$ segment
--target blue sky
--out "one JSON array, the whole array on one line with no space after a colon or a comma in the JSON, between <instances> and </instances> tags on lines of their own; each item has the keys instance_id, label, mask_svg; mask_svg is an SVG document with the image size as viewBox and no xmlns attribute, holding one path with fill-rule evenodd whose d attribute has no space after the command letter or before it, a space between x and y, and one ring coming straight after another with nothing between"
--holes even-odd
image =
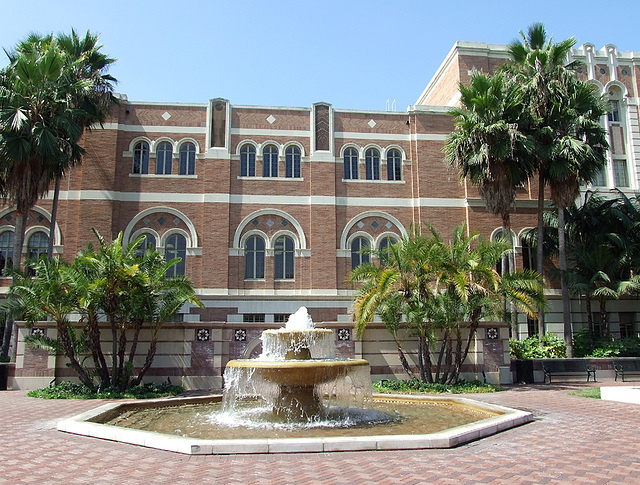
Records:
<instances>
[{"instance_id":1,"label":"blue sky","mask_svg":"<svg viewBox=\"0 0 640 485\"><path fill-rule=\"evenodd\" d=\"M621 0L607 4L600 1L483 1L333 1L249 1L239 0L181 1L112 0L107 2L83 1L61 1L0 0L0 47L10 48L30 32L51 33L89 30L99 34L105 52L119 60L110 72L119 80L116 90L137 101L206 103L211 98L222 97L237 105L306 106L319 101L331 102L336 108L382 110L395 99L399 112L414 103L455 42L461 40L506 44L517 38L519 31L540 20L556 41L575 36L579 45L588 42L599 48L612 43L621 51L640 50L639 28L640 0ZM0 66L6 65L6 58L1 54Z\"/></svg>"}]
</instances>

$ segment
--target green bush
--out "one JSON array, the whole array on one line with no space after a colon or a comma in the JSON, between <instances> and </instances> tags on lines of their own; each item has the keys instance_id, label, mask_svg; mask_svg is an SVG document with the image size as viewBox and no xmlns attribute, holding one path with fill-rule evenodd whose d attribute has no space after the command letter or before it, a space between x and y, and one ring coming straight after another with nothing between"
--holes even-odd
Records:
<instances>
[{"instance_id":1,"label":"green bush","mask_svg":"<svg viewBox=\"0 0 640 485\"><path fill-rule=\"evenodd\" d=\"M640 338L631 338L619 340L612 340L596 339L595 344L592 346L588 330L586 328L574 334L573 342L574 346L574 357L640 357Z\"/></svg>"},{"instance_id":2,"label":"green bush","mask_svg":"<svg viewBox=\"0 0 640 485\"><path fill-rule=\"evenodd\" d=\"M66 382L62 382L49 387L31 391L26 394L30 397L49 399L121 399L125 398L132 399L144 399L173 396L184 392L184 388L180 386L175 386L168 383L158 384L160 385L148 384L133 387L123 391L118 390L115 386L103 389L97 392L82 384Z\"/></svg>"},{"instance_id":3,"label":"green bush","mask_svg":"<svg viewBox=\"0 0 640 485\"><path fill-rule=\"evenodd\" d=\"M510 354L512 358L517 359L555 358L562 358L566 357L566 344L562 338L550 333L546 333L542 338L536 335L523 340L510 339Z\"/></svg>"},{"instance_id":4,"label":"green bush","mask_svg":"<svg viewBox=\"0 0 640 485\"><path fill-rule=\"evenodd\" d=\"M501 386L483 383L479 381L460 381L455 384L428 383L414 379L415 380L383 380L373 383L375 390L382 393L429 393L433 394L446 393L490 393L504 390Z\"/></svg>"}]
</instances>

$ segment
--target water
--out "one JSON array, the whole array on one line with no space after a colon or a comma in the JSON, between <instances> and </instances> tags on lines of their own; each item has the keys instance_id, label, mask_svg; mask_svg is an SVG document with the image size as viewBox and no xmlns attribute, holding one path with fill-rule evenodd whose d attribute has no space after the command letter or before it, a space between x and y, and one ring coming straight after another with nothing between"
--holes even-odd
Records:
<instances>
[{"instance_id":1,"label":"water","mask_svg":"<svg viewBox=\"0 0 640 485\"><path fill-rule=\"evenodd\" d=\"M179 436L206 439L248 439L345 437L380 435L408 435L429 434L495 416L499 414L445 401L431 401L427 402L390 400L385 402L377 401L372 409L338 408L327 406L328 412L327 419L318 419L305 423L284 423L271 419L271 409L259 401L243 400L233 413L223 413L220 402L124 410L118 417L108 420L106 424Z\"/></svg>"}]
</instances>

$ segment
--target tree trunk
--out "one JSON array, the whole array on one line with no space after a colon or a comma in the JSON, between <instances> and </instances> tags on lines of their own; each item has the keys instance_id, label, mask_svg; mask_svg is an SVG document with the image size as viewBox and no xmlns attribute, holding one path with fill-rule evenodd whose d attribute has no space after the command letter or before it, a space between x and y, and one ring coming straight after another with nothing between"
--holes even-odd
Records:
<instances>
[{"instance_id":1,"label":"tree trunk","mask_svg":"<svg viewBox=\"0 0 640 485\"><path fill-rule=\"evenodd\" d=\"M95 366L101 381L100 383L103 388L111 385L111 381L107 362L101 347L101 336L97 316L88 316L87 319L89 342L90 347Z\"/></svg>"},{"instance_id":2,"label":"tree trunk","mask_svg":"<svg viewBox=\"0 0 640 485\"><path fill-rule=\"evenodd\" d=\"M591 299L588 294L586 297L587 316L588 322L588 326L590 341L592 349L595 347L595 333L594 329L592 311Z\"/></svg>"},{"instance_id":3,"label":"tree trunk","mask_svg":"<svg viewBox=\"0 0 640 485\"><path fill-rule=\"evenodd\" d=\"M539 176L538 212L537 248L537 269L540 275L541 283L544 289L544 222L543 217L545 201L544 195L545 181L542 172ZM540 308L538 311L538 319L539 333L541 337L545 335L545 320L544 309Z\"/></svg>"},{"instance_id":4,"label":"tree trunk","mask_svg":"<svg viewBox=\"0 0 640 485\"><path fill-rule=\"evenodd\" d=\"M47 252L47 258L51 260L53 256L53 252L55 229L56 225L58 204L59 199L60 183L60 177L56 177L56 181L55 185L54 196L52 204L51 217L49 233L49 238Z\"/></svg>"},{"instance_id":5,"label":"tree trunk","mask_svg":"<svg viewBox=\"0 0 640 485\"><path fill-rule=\"evenodd\" d=\"M20 269L22 260L22 252L24 240L24 236L26 231L27 216L25 213L17 211L16 214L16 221L14 238L14 242L12 263L12 267L16 269Z\"/></svg>"},{"instance_id":6,"label":"tree trunk","mask_svg":"<svg viewBox=\"0 0 640 485\"><path fill-rule=\"evenodd\" d=\"M570 302L568 285L566 281L567 263L565 223L564 212L564 208L558 207L558 228L559 248L560 258L561 280L561 284L563 308L564 337L567 347L567 357L573 357L573 344L572 340L573 332L571 317Z\"/></svg>"},{"instance_id":7,"label":"tree trunk","mask_svg":"<svg viewBox=\"0 0 640 485\"><path fill-rule=\"evenodd\" d=\"M412 370L400 345L398 345L397 348L398 352L398 356L403 368L408 375L410 379L414 380L416 377Z\"/></svg>"},{"instance_id":8,"label":"tree trunk","mask_svg":"<svg viewBox=\"0 0 640 485\"><path fill-rule=\"evenodd\" d=\"M131 381L131 386L136 386L140 384L144 376L151 366L153 362L156 353L157 345L157 338L153 338L150 343L150 346L148 350L144 365L139 372L136 378Z\"/></svg>"},{"instance_id":9,"label":"tree trunk","mask_svg":"<svg viewBox=\"0 0 640 485\"><path fill-rule=\"evenodd\" d=\"M92 379L87 371L77 360L68 327L68 323L65 321L58 321L57 324L58 335L64 349L66 356L69 360L69 366L76 371L81 382L92 390L94 389L94 384Z\"/></svg>"}]
</instances>

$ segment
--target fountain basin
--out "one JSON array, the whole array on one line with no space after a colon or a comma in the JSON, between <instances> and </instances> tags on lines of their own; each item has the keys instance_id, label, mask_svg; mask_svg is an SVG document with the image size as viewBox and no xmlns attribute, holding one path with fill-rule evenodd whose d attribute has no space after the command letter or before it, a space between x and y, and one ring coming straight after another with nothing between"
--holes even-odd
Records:
<instances>
[{"instance_id":1,"label":"fountain basin","mask_svg":"<svg viewBox=\"0 0 640 485\"><path fill-rule=\"evenodd\" d=\"M240 359L231 361L227 364L227 368L244 368L253 370L253 376L281 385L296 386L312 386L330 381L346 374L349 370L359 367L369 367L368 361L362 359L328 360L295 360L273 361L264 361L257 359Z\"/></svg>"},{"instance_id":2,"label":"fountain basin","mask_svg":"<svg viewBox=\"0 0 640 485\"><path fill-rule=\"evenodd\" d=\"M396 395L374 395L374 400L395 400L406 403L417 404L429 401L454 403L491 413L491 417L467 424L428 434L378 434L375 427L370 429L371 436L351 436L250 439L202 439L172 435L102 424L128 409L173 406L221 401L222 396L213 396L190 398L172 398L142 402L110 403L72 418L59 422L57 427L60 431L191 455L259 453L312 452L452 448L529 422L533 420L532 413L457 397L408 396Z\"/></svg>"}]
</instances>

